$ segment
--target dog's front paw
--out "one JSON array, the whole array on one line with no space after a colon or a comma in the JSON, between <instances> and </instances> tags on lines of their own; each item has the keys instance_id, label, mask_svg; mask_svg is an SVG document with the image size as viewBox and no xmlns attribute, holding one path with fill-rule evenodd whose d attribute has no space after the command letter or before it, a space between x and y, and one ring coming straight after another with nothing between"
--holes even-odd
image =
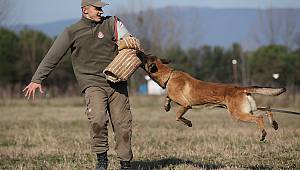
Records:
<instances>
[{"instance_id":1,"label":"dog's front paw","mask_svg":"<svg viewBox=\"0 0 300 170\"><path fill-rule=\"evenodd\" d=\"M278 123L274 120L272 123L272 127L276 130L278 130Z\"/></svg>"},{"instance_id":2,"label":"dog's front paw","mask_svg":"<svg viewBox=\"0 0 300 170\"><path fill-rule=\"evenodd\" d=\"M188 120L185 122L184 122L188 127L192 127L192 122Z\"/></svg>"},{"instance_id":3,"label":"dog's front paw","mask_svg":"<svg viewBox=\"0 0 300 170\"><path fill-rule=\"evenodd\" d=\"M166 112L170 111L171 105L170 104L166 104L164 107L164 108Z\"/></svg>"},{"instance_id":4,"label":"dog's front paw","mask_svg":"<svg viewBox=\"0 0 300 170\"><path fill-rule=\"evenodd\" d=\"M267 134L267 133L263 128L262 132L262 136L260 140L260 141L264 141Z\"/></svg>"}]
</instances>

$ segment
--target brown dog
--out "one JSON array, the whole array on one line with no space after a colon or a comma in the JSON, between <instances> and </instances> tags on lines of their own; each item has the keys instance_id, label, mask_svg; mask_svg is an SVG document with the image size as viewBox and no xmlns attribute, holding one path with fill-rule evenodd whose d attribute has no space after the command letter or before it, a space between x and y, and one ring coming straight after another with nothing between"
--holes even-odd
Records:
<instances>
[{"instance_id":1,"label":"brown dog","mask_svg":"<svg viewBox=\"0 0 300 170\"><path fill-rule=\"evenodd\" d=\"M152 56L143 56L143 67L150 77L163 88L166 88L166 99L164 107L166 111L169 111L171 107L170 102L173 101L179 105L179 108L176 114L176 120L182 122L189 127L193 126L191 122L182 116L187 112L187 110L192 108L192 106L210 104L227 108L233 117L239 120L247 122L255 122L259 127L262 133L261 141L263 141L267 134L264 128L263 115L253 115L253 112L258 110L255 101L251 95L252 93L277 96L286 91L285 88L252 87L241 87L233 85L207 82L196 79L184 72L175 70L167 66L168 61ZM273 118L272 112L268 111L267 114L269 121L276 131L278 128L278 124Z\"/></svg>"}]
</instances>

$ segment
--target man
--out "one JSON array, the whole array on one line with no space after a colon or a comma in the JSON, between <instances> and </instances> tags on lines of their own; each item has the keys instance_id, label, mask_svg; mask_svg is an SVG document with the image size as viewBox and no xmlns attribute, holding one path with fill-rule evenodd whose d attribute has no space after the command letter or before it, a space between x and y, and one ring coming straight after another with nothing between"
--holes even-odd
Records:
<instances>
[{"instance_id":1,"label":"man","mask_svg":"<svg viewBox=\"0 0 300 170\"><path fill-rule=\"evenodd\" d=\"M108 4L99 0L82 0L81 9L82 7L82 18L76 23L68 27L59 35L46 55L40 64L32 79L30 84L23 90L26 97L34 99L35 91L38 90L43 93L41 82L46 79L68 50L70 49L73 68L77 80L82 91L85 95L85 99L87 107L86 114L90 124L90 130L92 150L97 154L97 161L96 169L107 169L108 163L107 155L108 147L108 132L107 125L110 118L115 136L116 144L115 148L121 165L121 169L130 169L130 162L133 156L131 148L132 118L129 104L127 86L127 82L112 83L108 82L102 72L105 68L114 58L118 53L116 41L126 36L130 35L122 23L116 17L102 17L103 12L102 8Z\"/></svg>"}]
</instances>

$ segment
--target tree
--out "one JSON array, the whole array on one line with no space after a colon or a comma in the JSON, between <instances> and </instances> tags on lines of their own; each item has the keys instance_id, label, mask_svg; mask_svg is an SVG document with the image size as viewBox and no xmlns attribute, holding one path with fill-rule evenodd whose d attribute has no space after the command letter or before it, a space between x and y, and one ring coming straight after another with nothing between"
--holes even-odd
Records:
<instances>
[{"instance_id":1,"label":"tree","mask_svg":"<svg viewBox=\"0 0 300 170\"><path fill-rule=\"evenodd\" d=\"M295 60L294 64L295 66L295 73L294 71L295 79L295 84L299 86L300 86L300 73L299 75L300 71L300 52L295 52L293 53Z\"/></svg>"},{"instance_id":2,"label":"tree","mask_svg":"<svg viewBox=\"0 0 300 170\"><path fill-rule=\"evenodd\" d=\"M16 64L19 58L18 54L19 44L19 39L17 35L12 31L2 28L0 28L0 78L0 84L3 85L11 84L15 83L18 79L17 78L17 71Z\"/></svg>"},{"instance_id":3,"label":"tree","mask_svg":"<svg viewBox=\"0 0 300 170\"><path fill-rule=\"evenodd\" d=\"M210 47L206 47L206 53L209 55L205 56L204 56L202 65L201 70L201 76L204 80L209 81L217 82L232 83L233 78L232 77L232 67L231 60L232 62L232 57L231 53L225 51L222 47L217 46L212 48Z\"/></svg>"},{"instance_id":4,"label":"tree","mask_svg":"<svg viewBox=\"0 0 300 170\"><path fill-rule=\"evenodd\" d=\"M289 52L288 51L287 47L283 46L275 45L271 45L262 47L253 53L250 60L251 64L251 76L253 83L260 85L279 85L284 86L294 84L297 75L296 68L297 60L298 56ZM279 79L273 78L273 74L279 74Z\"/></svg>"},{"instance_id":5,"label":"tree","mask_svg":"<svg viewBox=\"0 0 300 170\"><path fill-rule=\"evenodd\" d=\"M165 57L160 57L163 58L167 58L171 60L171 64L170 62L171 67L176 68L174 69L185 71L191 73L189 74L193 74L191 63L190 64L189 59L185 51L177 44L176 46L172 46L167 49L166 50L164 54Z\"/></svg>"},{"instance_id":6,"label":"tree","mask_svg":"<svg viewBox=\"0 0 300 170\"><path fill-rule=\"evenodd\" d=\"M43 33L42 32L28 29L27 30L26 28L21 31L19 35L20 39L20 50L22 57L20 60L18 67L22 70L19 75L23 78L21 80L24 82L30 80L30 79L34 73L42 59L44 57L51 46L53 40Z\"/></svg>"},{"instance_id":7,"label":"tree","mask_svg":"<svg viewBox=\"0 0 300 170\"><path fill-rule=\"evenodd\" d=\"M297 32L294 38L294 40L295 44L299 51L298 51L300 55L300 32Z\"/></svg>"}]
</instances>

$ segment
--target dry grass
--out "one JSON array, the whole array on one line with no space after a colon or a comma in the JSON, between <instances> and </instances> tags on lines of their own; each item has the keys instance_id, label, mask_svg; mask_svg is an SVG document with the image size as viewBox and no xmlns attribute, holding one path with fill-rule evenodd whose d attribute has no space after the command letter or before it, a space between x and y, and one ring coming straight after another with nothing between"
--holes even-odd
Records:
<instances>
[{"instance_id":1,"label":"dry grass","mask_svg":"<svg viewBox=\"0 0 300 170\"><path fill-rule=\"evenodd\" d=\"M175 120L174 106L169 114L163 111L163 98L150 96L146 97L141 96L131 98L132 110L134 118L133 135L133 147L134 157L133 164L135 169L186 169L190 170L199 169L300 169L300 116L276 113L275 118L278 122L280 127L278 131L274 131L268 124L267 130L268 134L266 142L259 142L260 134L256 125L234 121L225 110L204 108L191 110L185 116L193 121L193 128L188 128ZM45 99L34 102L23 100L0 101L0 169L94 169L95 157L90 151L89 142L88 123L85 116L82 97L73 99ZM113 136L111 131L110 136L111 151L109 151L110 169L117 169L119 165L116 159L116 154L113 149ZM294 109L300 111L299 107Z\"/></svg>"}]
</instances>

